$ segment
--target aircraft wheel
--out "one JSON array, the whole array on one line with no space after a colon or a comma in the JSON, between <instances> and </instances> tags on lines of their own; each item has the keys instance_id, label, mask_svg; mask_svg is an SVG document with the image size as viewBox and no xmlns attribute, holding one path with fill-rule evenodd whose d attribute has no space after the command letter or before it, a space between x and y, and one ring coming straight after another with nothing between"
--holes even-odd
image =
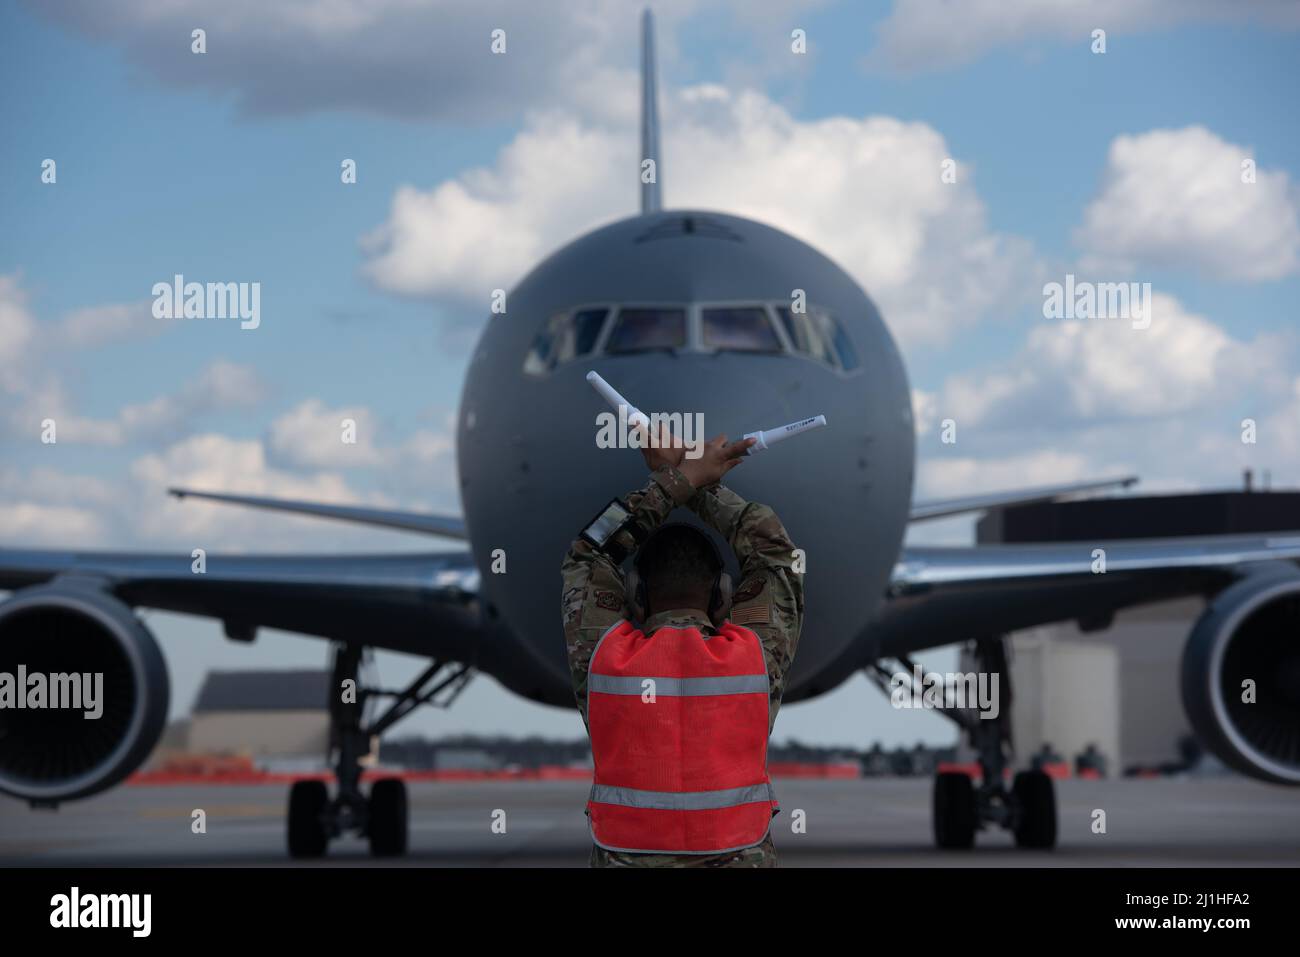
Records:
<instances>
[{"instance_id":1,"label":"aircraft wheel","mask_svg":"<svg viewBox=\"0 0 1300 957\"><path fill-rule=\"evenodd\" d=\"M401 779L389 778L375 782L371 790L369 805L368 833L372 855L379 857L399 856L406 853L408 841L408 803L406 785Z\"/></svg>"},{"instance_id":2,"label":"aircraft wheel","mask_svg":"<svg viewBox=\"0 0 1300 957\"><path fill-rule=\"evenodd\" d=\"M1014 832L1017 845L1026 848L1051 848L1056 844L1057 818L1054 784L1051 777L1041 770L1018 772L1013 783L1013 794L1019 809L1019 820Z\"/></svg>"},{"instance_id":3,"label":"aircraft wheel","mask_svg":"<svg viewBox=\"0 0 1300 957\"><path fill-rule=\"evenodd\" d=\"M293 783L289 792L288 813L288 851L293 858L311 858L323 856L330 838L323 818L328 804L328 792L324 782L316 780L301 780Z\"/></svg>"},{"instance_id":4,"label":"aircraft wheel","mask_svg":"<svg viewBox=\"0 0 1300 957\"><path fill-rule=\"evenodd\" d=\"M943 849L970 849L974 843L977 820L974 787L970 777L960 772L942 772L935 776L933 795L933 825L936 845Z\"/></svg>"}]
</instances>

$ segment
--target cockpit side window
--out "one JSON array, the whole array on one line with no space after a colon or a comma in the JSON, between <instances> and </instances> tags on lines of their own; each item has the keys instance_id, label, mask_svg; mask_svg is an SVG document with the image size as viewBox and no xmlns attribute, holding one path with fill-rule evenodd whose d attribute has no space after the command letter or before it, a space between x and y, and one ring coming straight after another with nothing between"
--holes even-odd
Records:
<instances>
[{"instance_id":1,"label":"cockpit side window","mask_svg":"<svg viewBox=\"0 0 1300 957\"><path fill-rule=\"evenodd\" d=\"M643 351L683 348L686 344L686 311L680 308L646 307L625 307L620 310L614 327L605 346L605 352L612 354L621 354Z\"/></svg>"},{"instance_id":2,"label":"cockpit side window","mask_svg":"<svg viewBox=\"0 0 1300 957\"><path fill-rule=\"evenodd\" d=\"M828 314L819 310L797 314L789 306L779 305L775 308L795 351L831 365L844 371L852 371L858 367L857 357L850 340L840 324Z\"/></svg>"},{"instance_id":3,"label":"cockpit side window","mask_svg":"<svg viewBox=\"0 0 1300 957\"><path fill-rule=\"evenodd\" d=\"M573 315L571 321L565 324L557 338L554 357L556 363L563 362L590 353L598 338L608 310L603 308L578 310Z\"/></svg>"},{"instance_id":4,"label":"cockpit side window","mask_svg":"<svg viewBox=\"0 0 1300 957\"><path fill-rule=\"evenodd\" d=\"M536 337L525 360L524 372L536 375L550 371L555 365L590 353L595 345L608 312L606 307L581 309L571 313L564 313L553 316Z\"/></svg>"},{"instance_id":5,"label":"cockpit side window","mask_svg":"<svg viewBox=\"0 0 1300 957\"><path fill-rule=\"evenodd\" d=\"M765 309L760 306L738 307L705 307L701 311L703 347L730 351L765 352L778 353L782 351L781 343Z\"/></svg>"},{"instance_id":6,"label":"cockpit side window","mask_svg":"<svg viewBox=\"0 0 1300 957\"><path fill-rule=\"evenodd\" d=\"M830 352L828 343L824 338L807 313L795 313L789 306L776 306L777 313L795 351L821 361L834 364L834 359Z\"/></svg>"},{"instance_id":7,"label":"cockpit side window","mask_svg":"<svg viewBox=\"0 0 1300 957\"><path fill-rule=\"evenodd\" d=\"M815 320L822 326L822 334L830 343L837 356L839 366L842 370L847 372L855 370L858 366L858 361L854 347L842 325L828 314L819 312L814 314Z\"/></svg>"},{"instance_id":8,"label":"cockpit side window","mask_svg":"<svg viewBox=\"0 0 1300 957\"><path fill-rule=\"evenodd\" d=\"M550 329L550 322L535 337L524 362L524 373L534 375L540 375L546 372L551 368L550 357L553 339Z\"/></svg>"}]
</instances>

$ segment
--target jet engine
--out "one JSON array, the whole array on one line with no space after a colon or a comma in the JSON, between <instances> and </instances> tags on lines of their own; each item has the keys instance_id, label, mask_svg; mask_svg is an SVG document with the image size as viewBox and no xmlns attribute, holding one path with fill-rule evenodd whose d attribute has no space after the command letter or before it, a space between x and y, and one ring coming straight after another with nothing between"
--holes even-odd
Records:
<instances>
[{"instance_id":1,"label":"jet engine","mask_svg":"<svg viewBox=\"0 0 1300 957\"><path fill-rule=\"evenodd\" d=\"M152 635L129 607L97 586L59 582L22 589L0 604L0 791L40 806L95 794L119 782L144 761L160 737L168 713L169 685L164 659Z\"/></svg>"},{"instance_id":2,"label":"jet engine","mask_svg":"<svg viewBox=\"0 0 1300 957\"><path fill-rule=\"evenodd\" d=\"M1182 692L1185 710L1200 741L1223 762L1249 776L1278 783L1300 785L1300 574L1292 567L1252 574L1217 594L1195 624L1185 646L1182 663Z\"/></svg>"}]
</instances>

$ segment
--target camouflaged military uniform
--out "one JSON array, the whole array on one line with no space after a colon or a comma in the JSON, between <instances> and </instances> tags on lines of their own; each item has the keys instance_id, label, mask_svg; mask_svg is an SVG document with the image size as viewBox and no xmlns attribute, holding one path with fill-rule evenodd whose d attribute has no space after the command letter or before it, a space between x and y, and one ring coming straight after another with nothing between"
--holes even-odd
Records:
<instances>
[{"instance_id":1,"label":"camouflaged military uniform","mask_svg":"<svg viewBox=\"0 0 1300 957\"><path fill-rule=\"evenodd\" d=\"M675 507L687 506L729 543L739 562L741 574L729 620L753 630L761 641L770 684L769 735L774 724L799 637L803 611L803 576L792 569L795 548L776 514L768 506L748 502L722 484L697 491L678 470L666 467L654 471L645 487L624 497L642 541L666 520ZM581 537L573 543L562 567L563 584L562 605L567 650L577 704L586 724L588 668L599 638L616 622L632 617L626 603L623 572L614 561ZM775 867L776 854L770 833L759 845L717 855L666 855L613 852L593 845L590 865L601 867ZM698 627L704 635L717 634L704 609L672 609L653 614L641 628L647 636L664 625ZM634 541L623 531L623 544L630 550Z\"/></svg>"}]
</instances>

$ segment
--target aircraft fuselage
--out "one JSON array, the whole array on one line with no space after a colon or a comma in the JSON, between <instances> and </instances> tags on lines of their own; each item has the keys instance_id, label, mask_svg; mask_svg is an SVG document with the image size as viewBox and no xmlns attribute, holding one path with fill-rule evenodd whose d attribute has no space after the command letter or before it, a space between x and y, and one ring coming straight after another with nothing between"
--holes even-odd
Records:
<instances>
[{"instance_id":1,"label":"aircraft fuselage","mask_svg":"<svg viewBox=\"0 0 1300 957\"><path fill-rule=\"evenodd\" d=\"M756 222L716 212L671 211L633 217L594 230L545 259L509 293L505 312L492 317L476 348L463 388L457 440L461 495L489 621L497 627L484 652L493 673L519 694L561 705L571 701L560 614L560 565L570 541L609 499L645 484L643 457L632 449L599 447L597 415L609 410L584 379L595 369L642 410L703 415L705 433L734 436L824 413L830 425L767 450L733 471L727 481L743 497L771 504L806 557L806 618L790 685L790 699L820 693L844 678L825 673L848 644L863 634L881 598L905 530L912 489L914 437L910 392L899 352L872 302L844 271L804 242ZM833 316L846 337L857 368L788 351L794 334L781 335L787 351L772 353L709 347L702 309L763 304L769 311L800 299L800 289L808 311ZM658 334L652 325L641 331L646 350L618 352L613 318L594 341L556 346L567 351L563 360L539 364L534 343L553 315L622 306L673 316L683 308L688 336L674 348L651 348ZM493 573L494 555L505 557L505 573Z\"/></svg>"}]
</instances>

